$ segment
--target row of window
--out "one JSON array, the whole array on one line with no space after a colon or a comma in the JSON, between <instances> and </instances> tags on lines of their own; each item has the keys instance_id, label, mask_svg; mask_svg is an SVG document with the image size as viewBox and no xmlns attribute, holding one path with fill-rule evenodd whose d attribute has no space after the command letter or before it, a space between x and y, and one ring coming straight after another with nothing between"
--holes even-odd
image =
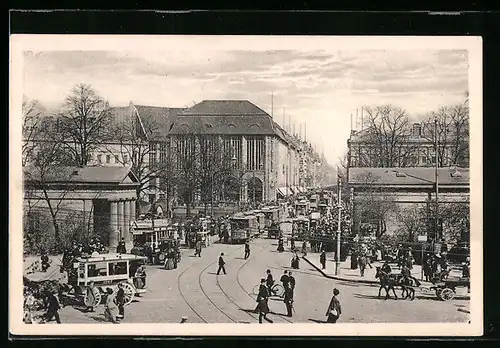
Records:
<instances>
[{"instance_id":1,"label":"row of window","mask_svg":"<svg viewBox=\"0 0 500 348\"><path fill-rule=\"evenodd\" d=\"M104 154L100 153L102 154L98 154L96 159L98 163L115 164L128 164L129 162L129 158L128 154L123 154L122 158L120 161L120 156L117 154ZM92 160L92 156L90 159Z\"/></svg>"}]
</instances>

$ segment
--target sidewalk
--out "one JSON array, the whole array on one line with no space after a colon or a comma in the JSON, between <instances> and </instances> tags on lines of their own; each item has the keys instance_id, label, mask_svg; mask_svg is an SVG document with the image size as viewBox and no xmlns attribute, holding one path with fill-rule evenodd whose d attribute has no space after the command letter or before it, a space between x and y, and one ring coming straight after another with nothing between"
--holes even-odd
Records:
<instances>
[{"instance_id":1,"label":"sidewalk","mask_svg":"<svg viewBox=\"0 0 500 348\"><path fill-rule=\"evenodd\" d=\"M319 253L308 253L303 259L317 270L324 276L328 278L344 281L348 281L369 284L378 284L379 280L375 278L377 266L382 266L382 262L376 262L372 263L372 268L366 267L364 277L361 277L359 268L357 269L351 269L350 265L351 263L350 256L348 256L346 261L340 263L339 275L335 275L335 269L336 265L332 254L327 253L326 269L323 270L319 261ZM421 265L415 265L411 272L415 278L422 282L422 285L426 285L431 286L431 283L427 282L421 280ZM392 271L399 273L399 269L395 264L391 264ZM454 276L455 271L452 271L451 276Z\"/></svg>"}]
</instances>

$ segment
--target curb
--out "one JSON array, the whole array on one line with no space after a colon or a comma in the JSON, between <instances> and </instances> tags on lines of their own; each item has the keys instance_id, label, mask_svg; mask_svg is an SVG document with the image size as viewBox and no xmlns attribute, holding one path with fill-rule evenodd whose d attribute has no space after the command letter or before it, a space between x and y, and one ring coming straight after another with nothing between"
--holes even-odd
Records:
<instances>
[{"instance_id":1,"label":"curb","mask_svg":"<svg viewBox=\"0 0 500 348\"><path fill-rule=\"evenodd\" d=\"M379 284L379 282L374 280L354 279L347 278L343 277L329 275L325 273L318 267L306 258L307 257L302 256L303 261L304 260L312 266L318 271L325 277L331 279L343 281L359 283L370 284Z\"/></svg>"}]
</instances>

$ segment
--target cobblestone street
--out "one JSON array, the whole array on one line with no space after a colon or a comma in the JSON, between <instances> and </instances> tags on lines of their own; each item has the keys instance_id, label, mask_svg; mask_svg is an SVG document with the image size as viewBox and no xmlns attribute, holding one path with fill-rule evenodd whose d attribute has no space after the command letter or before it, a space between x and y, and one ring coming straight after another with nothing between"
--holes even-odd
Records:
<instances>
[{"instance_id":1,"label":"cobblestone street","mask_svg":"<svg viewBox=\"0 0 500 348\"><path fill-rule=\"evenodd\" d=\"M165 270L159 266L147 266L147 292L125 308L125 318L122 323L178 323L184 315L188 317L188 323L258 323L258 315L252 312L256 305L253 289L265 275L266 269L270 269L277 282L284 270L290 270L289 266L292 255L288 250L281 254L276 251L276 241L262 238L254 240L251 244L251 254L248 260L243 259L244 250L242 245L230 245L215 243L203 250L201 257L194 257L194 250L183 250L182 261L176 270ZM467 308L469 300L458 299L448 302L439 301L433 292L417 291L417 298L413 301L407 300L377 299L378 285L367 284L329 279L320 274L314 267L302 260L299 270L292 270L297 283L295 292L294 313L292 318L284 316L286 310L282 299L273 298L268 302L272 313L268 316L276 323L299 323L324 322L326 309L334 287L339 288L343 314L338 322L362 323L417 322L467 322L470 314L458 309ZM91 323L104 322L104 308L101 304L94 313L85 313L75 307L67 306L60 311L62 323ZM216 275L217 267L217 259L221 252L225 255L227 275Z\"/></svg>"}]
</instances>

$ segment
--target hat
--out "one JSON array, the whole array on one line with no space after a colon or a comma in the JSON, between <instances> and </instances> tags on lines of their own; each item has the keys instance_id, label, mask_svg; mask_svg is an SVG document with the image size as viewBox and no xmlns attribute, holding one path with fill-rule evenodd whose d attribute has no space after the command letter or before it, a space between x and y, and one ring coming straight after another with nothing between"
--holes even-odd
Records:
<instances>
[{"instance_id":1,"label":"hat","mask_svg":"<svg viewBox=\"0 0 500 348\"><path fill-rule=\"evenodd\" d=\"M262 278L261 279L261 283L266 282L266 279Z\"/></svg>"},{"instance_id":2,"label":"hat","mask_svg":"<svg viewBox=\"0 0 500 348\"><path fill-rule=\"evenodd\" d=\"M339 294L339 290L336 288L334 288L333 291L334 295L338 295Z\"/></svg>"},{"instance_id":3,"label":"hat","mask_svg":"<svg viewBox=\"0 0 500 348\"><path fill-rule=\"evenodd\" d=\"M113 292L113 290L112 289L108 287L107 289L106 287L106 291L108 294L112 294Z\"/></svg>"}]
</instances>

